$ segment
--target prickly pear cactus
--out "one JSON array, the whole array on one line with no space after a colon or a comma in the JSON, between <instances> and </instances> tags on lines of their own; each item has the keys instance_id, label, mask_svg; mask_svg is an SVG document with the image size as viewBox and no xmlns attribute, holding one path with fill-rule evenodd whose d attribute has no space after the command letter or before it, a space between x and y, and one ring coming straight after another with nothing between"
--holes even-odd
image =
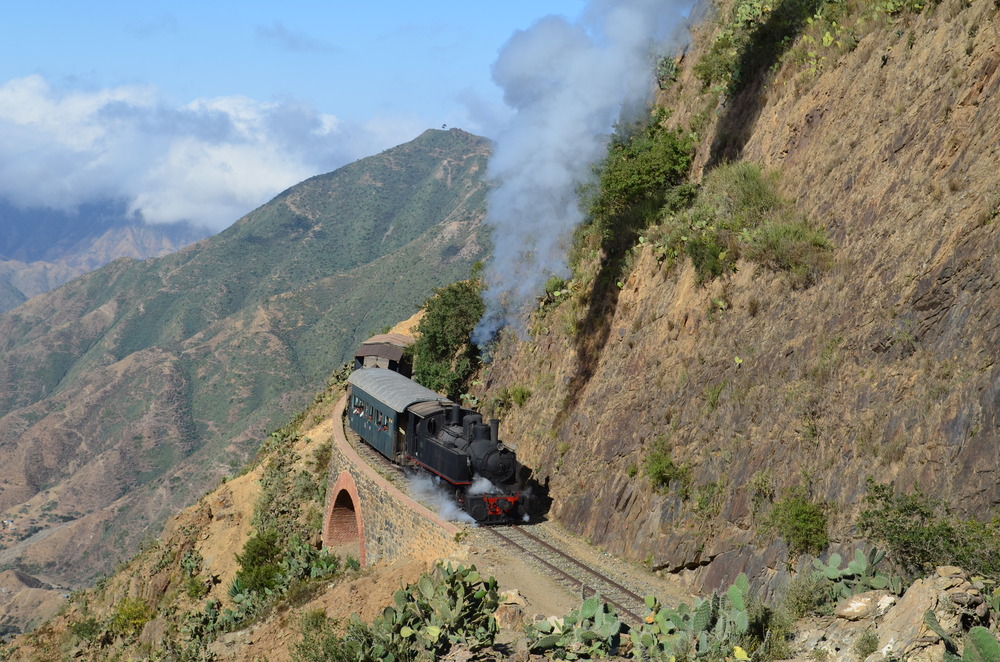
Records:
<instances>
[{"instance_id":1,"label":"prickly pear cactus","mask_svg":"<svg viewBox=\"0 0 1000 662\"><path fill-rule=\"evenodd\" d=\"M876 567L885 557L885 552L872 548L867 554L858 549L853 558L845 567L841 568L843 560L839 554L833 553L825 564L821 559L813 559L813 566L817 575L830 581L830 592L832 600L837 601L865 591L887 589L897 594L902 593L902 581L899 577L882 574Z\"/></svg>"},{"instance_id":2,"label":"prickly pear cactus","mask_svg":"<svg viewBox=\"0 0 1000 662\"><path fill-rule=\"evenodd\" d=\"M962 662L988 662L1000 660L1000 643L989 630L981 626L972 627L965 639L965 648L962 658Z\"/></svg>"},{"instance_id":3,"label":"prickly pear cactus","mask_svg":"<svg viewBox=\"0 0 1000 662\"><path fill-rule=\"evenodd\" d=\"M676 609L663 608L654 596L647 596L646 604L650 611L643 626L631 633L633 646L640 659L663 660L676 660L712 656L723 658L726 651L734 650L734 646L742 641L749 628L748 600L749 594L749 582L747 576L742 573L724 595L715 594L710 598L697 600L692 608L682 602Z\"/></svg>"},{"instance_id":4,"label":"prickly pear cactus","mask_svg":"<svg viewBox=\"0 0 1000 662\"><path fill-rule=\"evenodd\" d=\"M614 609L602 601L598 593L583 600L580 608L560 619L554 621L540 621L533 624L534 637L529 640L529 650L534 653L542 653L554 659L576 660L593 658L616 654L619 648L621 635L626 628L618 618Z\"/></svg>"}]
</instances>

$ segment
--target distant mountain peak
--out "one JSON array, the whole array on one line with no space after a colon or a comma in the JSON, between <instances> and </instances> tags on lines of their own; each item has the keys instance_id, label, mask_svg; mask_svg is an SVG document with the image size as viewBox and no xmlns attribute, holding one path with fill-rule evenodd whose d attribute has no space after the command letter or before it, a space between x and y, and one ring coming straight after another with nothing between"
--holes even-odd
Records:
<instances>
[{"instance_id":1,"label":"distant mountain peak","mask_svg":"<svg viewBox=\"0 0 1000 662\"><path fill-rule=\"evenodd\" d=\"M0 279L26 298L48 291L74 278L122 257L140 259L163 256L210 235L210 231L183 222L171 224L148 224L128 213L124 202L109 202L84 205L74 213L42 208L21 209L0 199ZM21 301L0 291L0 312L9 309Z\"/></svg>"}]
</instances>

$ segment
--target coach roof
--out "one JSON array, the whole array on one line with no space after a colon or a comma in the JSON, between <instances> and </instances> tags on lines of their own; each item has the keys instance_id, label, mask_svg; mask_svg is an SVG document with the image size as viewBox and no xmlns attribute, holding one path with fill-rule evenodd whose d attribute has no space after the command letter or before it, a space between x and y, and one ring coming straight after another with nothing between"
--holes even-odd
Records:
<instances>
[{"instance_id":1,"label":"coach roof","mask_svg":"<svg viewBox=\"0 0 1000 662\"><path fill-rule=\"evenodd\" d=\"M417 402L434 401L451 404L451 401L437 393L393 371L379 368L365 368L353 371L347 381L385 404L397 412L402 412L410 405Z\"/></svg>"}]
</instances>

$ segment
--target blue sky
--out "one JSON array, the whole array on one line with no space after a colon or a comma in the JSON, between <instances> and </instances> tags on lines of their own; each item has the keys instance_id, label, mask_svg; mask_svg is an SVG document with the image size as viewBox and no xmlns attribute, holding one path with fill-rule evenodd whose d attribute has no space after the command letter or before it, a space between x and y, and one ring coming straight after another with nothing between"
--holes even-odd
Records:
<instances>
[{"instance_id":1,"label":"blue sky","mask_svg":"<svg viewBox=\"0 0 1000 662\"><path fill-rule=\"evenodd\" d=\"M197 2L0 2L0 195L19 205L70 208L98 197L127 199L132 210L155 222L188 219L220 229L289 185L415 137L423 130L447 124L492 137L511 115L491 77L491 65L510 36L548 15L561 15L571 22L579 20L588 2L565 0L489 2L239 2L208 0Z\"/></svg>"},{"instance_id":2,"label":"blue sky","mask_svg":"<svg viewBox=\"0 0 1000 662\"><path fill-rule=\"evenodd\" d=\"M200 98L241 95L263 102L290 99L315 106L317 110L357 123L380 115L412 117L428 125L479 123L464 105L471 94L496 104L500 94L490 80L490 65L514 30L526 29L548 13L577 19L586 3L582 0L487 2L314 1L244 2L205 0L201 2L142 3L99 0L93 2L0 2L4 18L0 26L0 81L38 73L54 86L86 90L153 84L179 104Z\"/></svg>"}]
</instances>

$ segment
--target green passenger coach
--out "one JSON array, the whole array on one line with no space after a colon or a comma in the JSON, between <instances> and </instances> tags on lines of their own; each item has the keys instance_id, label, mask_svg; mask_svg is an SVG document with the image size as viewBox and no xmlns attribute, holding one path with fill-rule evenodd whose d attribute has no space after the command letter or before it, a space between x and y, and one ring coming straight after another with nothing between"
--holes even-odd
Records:
<instances>
[{"instance_id":1,"label":"green passenger coach","mask_svg":"<svg viewBox=\"0 0 1000 662\"><path fill-rule=\"evenodd\" d=\"M398 374L388 370L372 369L363 369L352 372L348 380L351 386L351 398L348 414L350 428L388 459L399 462L405 450L405 441L408 430L407 408L414 403L432 401L450 406L452 402L439 394L409 380L401 380Z\"/></svg>"}]
</instances>

